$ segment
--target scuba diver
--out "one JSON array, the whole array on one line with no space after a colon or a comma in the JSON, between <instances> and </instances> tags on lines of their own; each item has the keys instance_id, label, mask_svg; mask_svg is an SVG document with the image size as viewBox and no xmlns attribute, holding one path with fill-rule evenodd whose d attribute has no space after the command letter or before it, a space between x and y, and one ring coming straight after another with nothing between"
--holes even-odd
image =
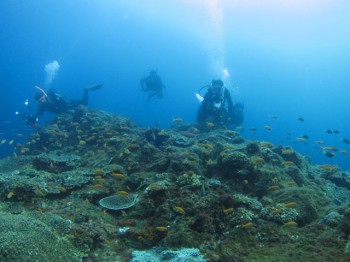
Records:
<instances>
[{"instance_id":1,"label":"scuba diver","mask_svg":"<svg viewBox=\"0 0 350 262\"><path fill-rule=\"evenodd\" d=\"M155 70L151 70L148 76L142 79L141 79L140 83L142 91L147 92L149 91L150 92L147 99L147 103L148 101L149 103L151 98L156 96L159 100L160 99L163 97L163 88L165 88L160 77Z\"/></svg>"},{"instance_id":2,"label":"scuba diver","mask_svg":"<svg viewBox=\"0 0 350 262\"><path fill-rule=\"evenodd\" d=\"M197 114L197 122L202 123L210 123L217 124L221 126L227 126L231 124L240 125L243 121L243 104L237 103L234 106L233 104L229 90L225 87L222 80L218 79L219 80L212 80L211 85L202 87L200 91L205 87L208 87L208 90L203 99L199 94L196 94L198 98L202 101Z\"/></svg>"},{"instance_id":3,"label":"scuba diver","mask_svg":"<svg viewBox=\"0 0 350 262\"><path fill-rule=\"evenodd\" d=\"M66 112L70 110L74 109L80 105L86 106L88 103L88 97L89 91L96 90L100 89L102 87L102 84L97 85L85 87L84 88L83 98L80 100L72 100L68 99L54 89L49 89L47 93L42 89L36 85L35 87L39 92L35 95L35 99L38 104L38 108L36 114L29 114L27 109L27 112L23 113L16 112L16 114L20 116L27 124L33 125L37 122L39 117L46 111L58 114ZM29 104L27 99L26 101L27 105Z\"/></svg>"}]
</instances>

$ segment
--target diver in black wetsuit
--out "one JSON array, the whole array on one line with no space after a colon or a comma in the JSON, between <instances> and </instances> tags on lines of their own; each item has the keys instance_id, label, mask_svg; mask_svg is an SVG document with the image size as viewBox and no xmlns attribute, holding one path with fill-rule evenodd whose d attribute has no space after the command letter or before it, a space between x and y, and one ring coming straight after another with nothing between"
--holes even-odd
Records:
<instances>
[{"instance_id":1,"label":"diver in black wetsuit","mask_svg":"<svg viewBox=\"0 0 350 262\"><path fill-rule=\"evenodd\" d=\"M148 76L142 79L141 79L140 83L142 90L143 91L147 92L149 91L150 92L147 99L147 103L148 101L149 103L151 98L156 96L159 100L160 99L163 97L163 88L165 88L160 77L155 70L151 70Z\"/></svg>"},{"instance_id":2,"label":"diver in black wetsuit","mask_svg":"<svg viewBox=\"0 0 350 262\"><path fill-rule=\"evenodd\" d=\"M40 92L35 95L35 98L38 104L38 109L35 115L32 115L26 119L26 122L31 123L37 122L39 117L46 111L58 114L63 113L69 110L75 109L78 105L88 105L88 97L89 91L94 90L100 89L102 86L102 84L94 85L95 86L84 87L83 99L79 100L72 100L68 99L54 89L50 89L47 93L42 89L38 87L36 87Z\"/></svg>"},{"instance_id":3,"label":"diver in black wetsuit","mask_svg":"<svg viewBox=\"0 0 350 262\"><path fill-rule=\"evenodd\" d=\"M211 85L210 85L206 94L205 95L197 114L197 122L202 123L207 121L222 125L225 125L229 119L229 115L233 108L233 104L232 101L231 96L227 88L225 88L222 80L213 80Z\"/></svg>"}]
</instances>

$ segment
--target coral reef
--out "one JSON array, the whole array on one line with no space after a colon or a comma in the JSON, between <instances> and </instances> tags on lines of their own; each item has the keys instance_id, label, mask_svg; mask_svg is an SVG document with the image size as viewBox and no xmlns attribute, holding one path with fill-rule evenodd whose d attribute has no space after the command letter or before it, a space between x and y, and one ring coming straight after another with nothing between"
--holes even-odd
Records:
<instances>
[{"instance_id":1,"label":"coral reef","mask_svg":"<svg viewBox=\"0 0 350 262\"><path fill-rule=\"evenodd\" d=\"M198 249L190 248L184 248L176 251L170 250L165 250L161 251L157 250L137 251L132 252L132 257L133 255L131 262L167 262L187 261L190 262L205 262L204 258L203 257Z\"/></svg>"},{"instance_id":2,"label":"coral reef","mask_svg":"<svg viewBox=\"0 0 350 262\"><path fill-rule=\"evenodd\" d=\"M126 195L117 195L104 198L99 201L99 204L103 207L112 210L119 210L126 209L135 205L137 201L137 195L135 194L128 194Z\"/></svg>"},{"instance_id":3,"label":"coral reef","mask_svg":"<svg viewBox=\"0 0 350 262\"><path fill-rule=\"evenodd\" d=\"M212 128L202 133L196 125L177 124L168 130L138 127L129 119L100 111L95 111L82 107L72 112L58 115L51 123L33 133L17 155L0 160L0 183L2 242L0 249L1 259L10 261L13 257L27 259L29 253L35 254L37 261L139 261L142 256L146 262L149 256L156 261L324 261L330 260L345 261L350 260L350 186L349 173L331 165L312 165L308 159L289 147L276 146L266 141L248 141L236 131ZM161 255L155 256L154 247L160 248ZM17 230L18 238L10 238ZM182 258L185 253L188 260Z\"/></svg>"},{"instance_id":4,"label":"coral reef","mask_svg":"<svg viewBox=\"0 0 350 262\"><path fill-rule=\"evenodd\" d=\"M54 230L44 223L32 217L28 214L19 214L15 215L4 212L0 212L0 236L1 240L0 249L0 254L1 260L8 261L77 261L81 261L83 255L68 240L56 234Z\"/></svg>"}]
</instances>

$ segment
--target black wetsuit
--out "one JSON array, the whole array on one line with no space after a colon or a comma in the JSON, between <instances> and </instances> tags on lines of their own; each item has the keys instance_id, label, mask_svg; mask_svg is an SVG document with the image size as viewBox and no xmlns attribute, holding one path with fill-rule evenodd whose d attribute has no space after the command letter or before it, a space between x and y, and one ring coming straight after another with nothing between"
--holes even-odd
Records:
<instances>
[{"instance_id":1,"label":"black wetsuit","mask_svg":"<svg viewBox=\"0 0 350 262\"><path fill-rule=\"evenodd\" d=\"M224 124L228 121L229 114L232 110L233 106L232 100L229 92L227 88L222 87L218 88L214 88L210 87L205 95L201 105L198 111L197 117L197 121L200 122L208 121L212 121L219 124Z\"/></svg>"},{"instance_id":2,"label":"black wetsuit","mask_svg":"<svg viewBox=\"0 0 350 262\"><path fill-rule=\"evenodd\" d=\"M46 111L57 114L66 112L67 111L75 108L80 105L85 105L85 107L88 103L88 90L84 90L83 97L81 100L72 100L68 99L54 89L50 89L47 93L47 97L45 102L41 103L38 104L38 109L36 114L36 118L40 116Z\"/></svg>"},{"instance_id":3,"label":"black wetsuit","mask_svg":"<svg viewBox=\"0 0 350 262\"><path fill-rule=\"evenodd\" d=\"M164 86L161 79L157 73L152 73L151 71L150 75L144 78L140 81L140 85L141 85L143 91L150 91L147 101L149 102L152 97L157 96L158 100L159 99L163 97L163 90Z\"/></svg>"}]
</instances>

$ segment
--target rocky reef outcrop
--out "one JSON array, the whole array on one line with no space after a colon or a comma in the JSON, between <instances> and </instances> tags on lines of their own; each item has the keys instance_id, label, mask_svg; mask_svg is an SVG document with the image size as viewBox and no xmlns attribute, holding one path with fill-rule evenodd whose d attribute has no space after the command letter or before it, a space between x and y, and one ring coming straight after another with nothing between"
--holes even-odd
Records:
<instances>
[{"instance_id":1,"label":"rocky reef outcrop","mask_svg":"<svg viewBox=\"0 0 350 262\"><path fill-rule=\"evenodd\" d=\"M248 141L235 131L220 128L201 133L195 125L177 124L166 131L155 127L140 128L129 119L101 111L95 111L82 107L74 112L60 115L47 126L35 130L17 156L2 159L0 163L0 196L2 200L0 226L10 228L2 234L11 234L11 220L29 225L28 230L22 233L29 238L37 226L48 240L47 252L60 259L59 253L65 251L65 261L77 261L87 258L91 261L129 261L133 251L162 247L166 249L197 248L207 261L291 261L313 259L307 261L349 260L350 244L349 173L330 165L312 165L309 160L291 148L272 144L266 141ZM0 247L0 258L6 258L12 255L26 256L25 248L16 251ZM28 250L42 248L43 243L39 242L28 245ZM4 238L3 246L9 244L10 238ZM57 247L55 252L50 251L52 246Z\"/></svg>"}]
</instances>

